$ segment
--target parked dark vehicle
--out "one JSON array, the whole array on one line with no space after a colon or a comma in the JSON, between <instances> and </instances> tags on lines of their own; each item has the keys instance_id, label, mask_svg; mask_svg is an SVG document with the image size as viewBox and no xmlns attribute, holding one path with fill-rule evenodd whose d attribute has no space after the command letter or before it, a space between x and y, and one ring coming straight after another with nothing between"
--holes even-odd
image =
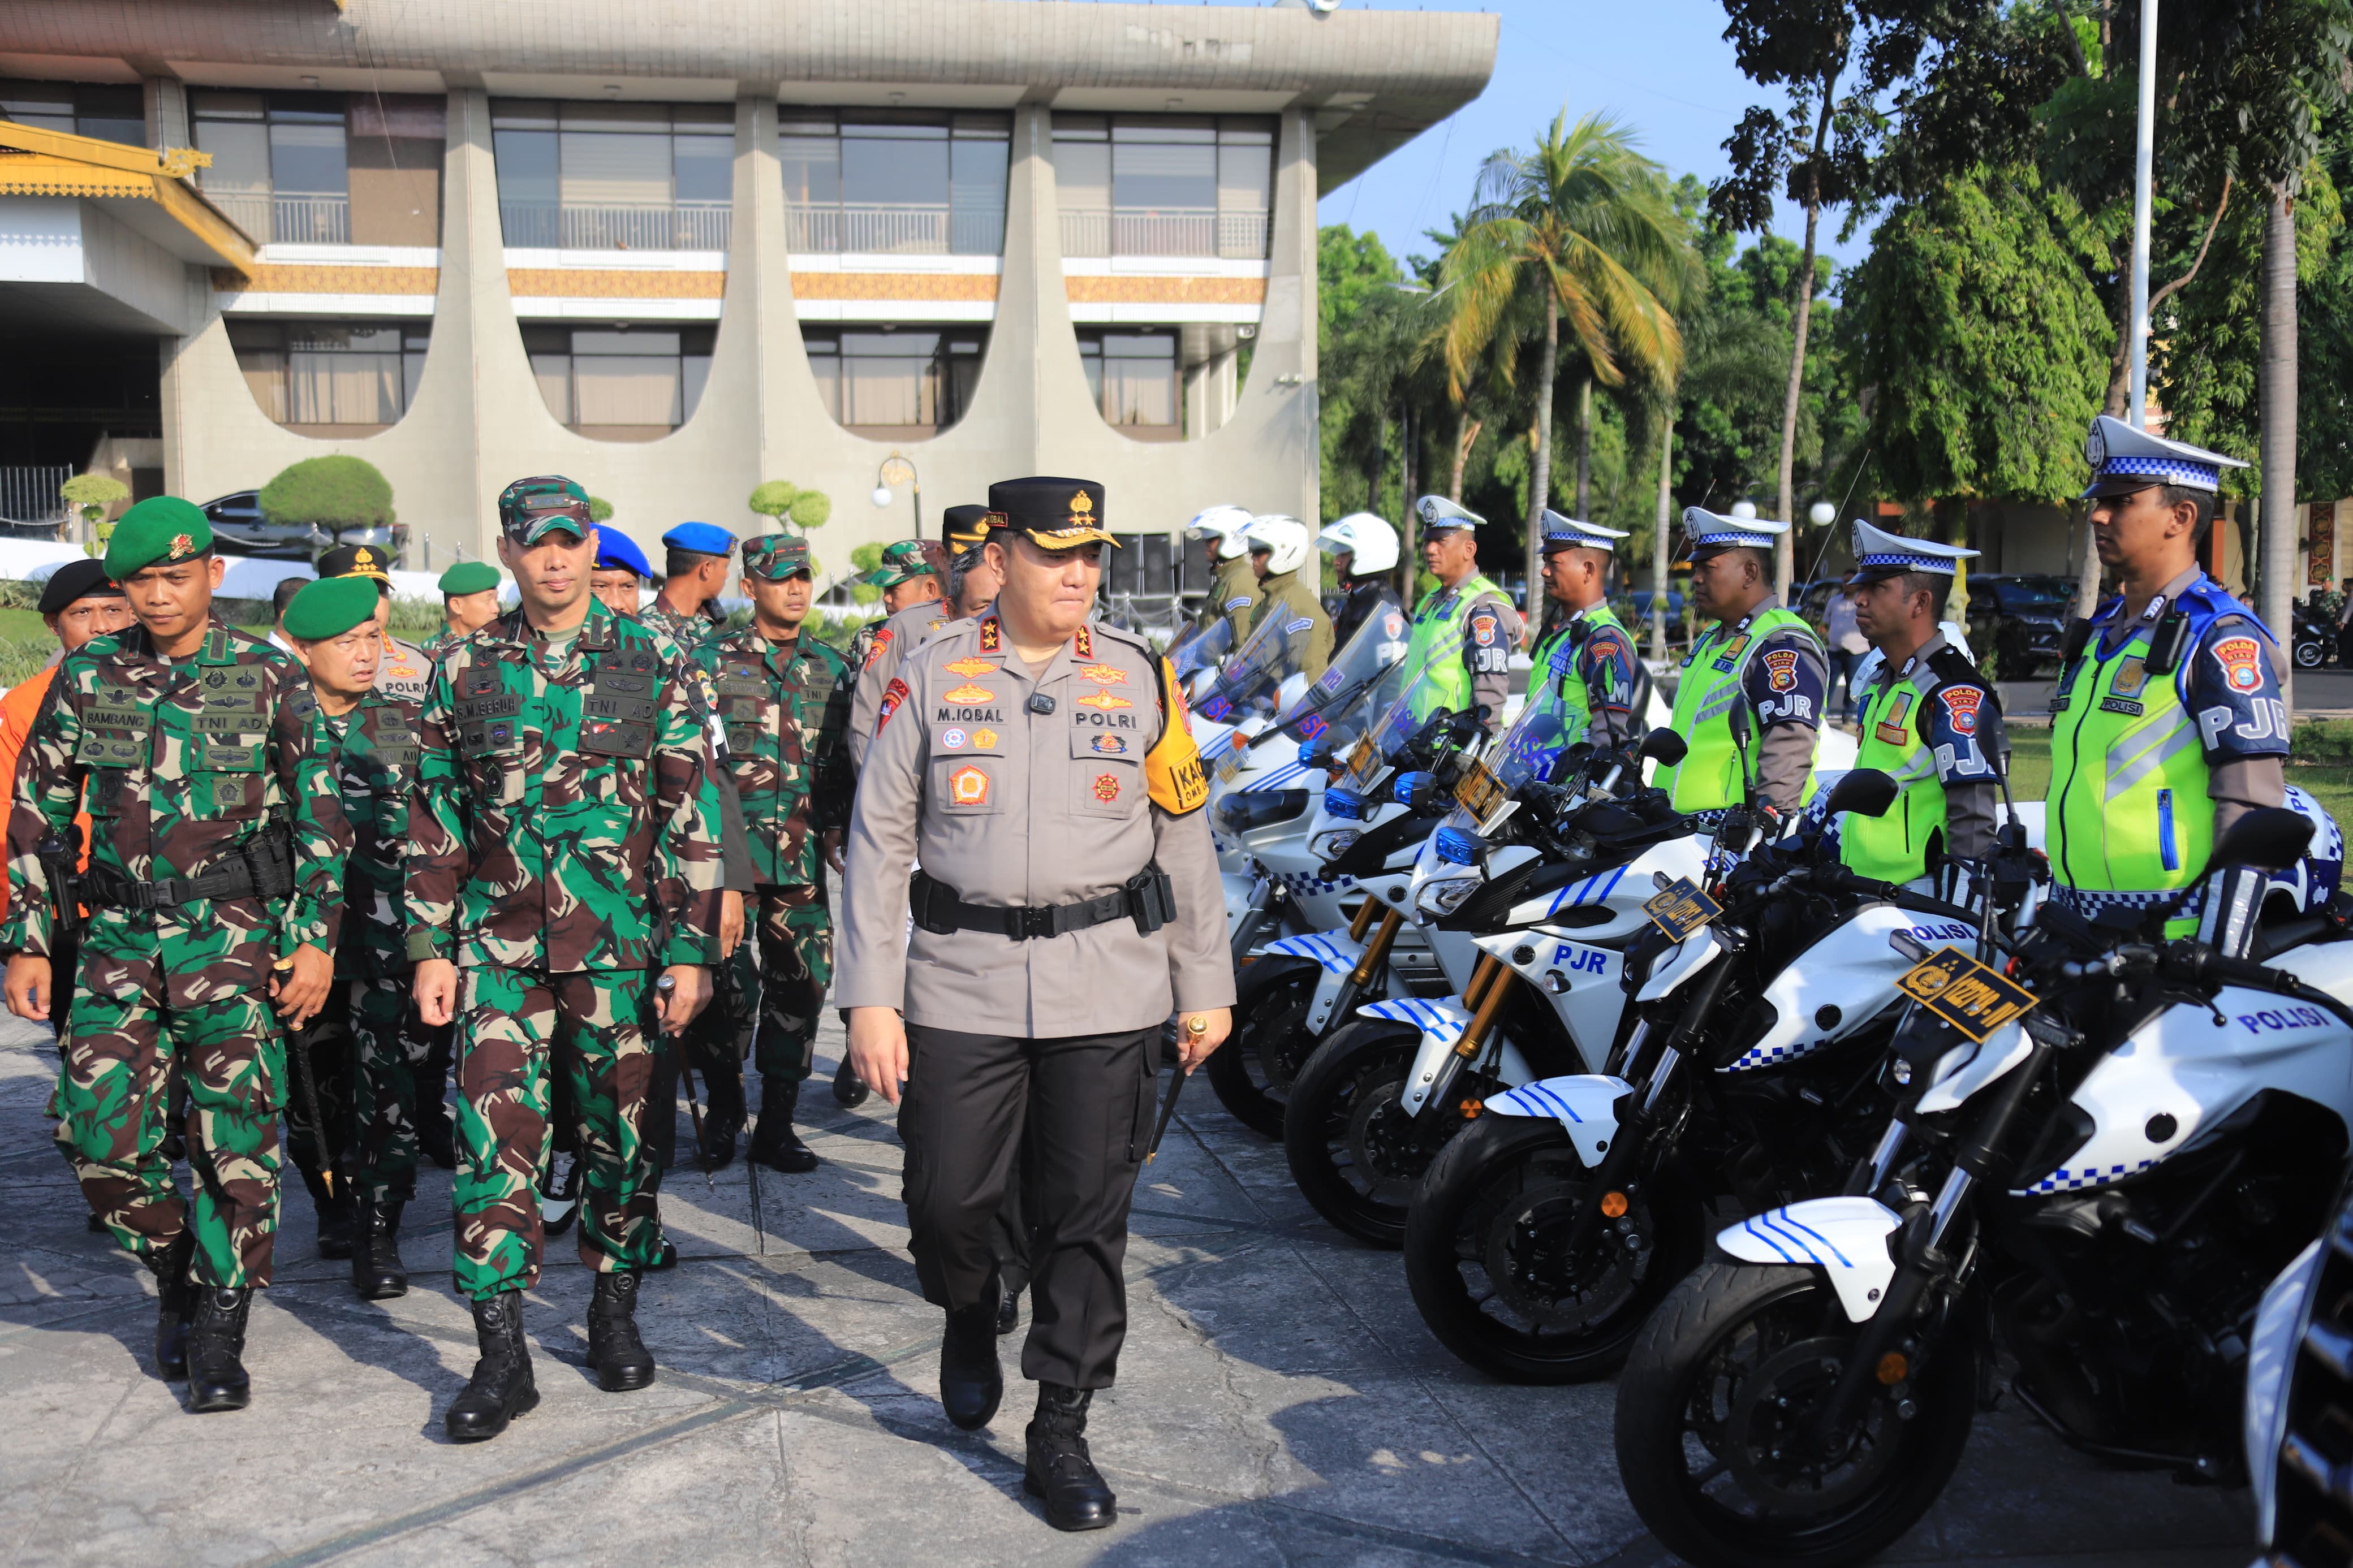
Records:
<instances>
[{"instance_id":1,"label":"parked dark vehicle","mask_svg":"<svg viewBox=\"0 0 2353 1568\"><path fill-rule=\"evenodd\" d=\"M201 506L224 553L311 563L327 550L337 545L374 544L392 552L396 563L402 563L407 531L405 525L347 527L332 533L307 524L270 524L262 515L257 489L225 494Z\"/></svg>"},{"instance_id":2,"label":"parked dark vehicle","mask_svg":"<svg viewBox=\"0 0 2353 1568\"><path fill-rule=\"evenodd\" d=\"M2066 620L2071 613L2072 586L2060 586L2065 580L2041 575L1973 574L1967 583L1969 600L1968 632L1973 647L1993 650L1999 679L2030 680L2047 666L2055 670L2060 658Z\"/></svg>"},{"instance_id":3,"label":"parked dark vehicle","mask_svg":"<svg viewBox=\"0 0 2353 1568\"><path fill-rule=\"evenodd\" d=\"M2317 669L2327 664L2337 647L2338 631L2322 613L2305 601L2296 601L2292 607L2293 635L2291 652L2294 664L2297 669Z\"/></svg>"}]
</instances>

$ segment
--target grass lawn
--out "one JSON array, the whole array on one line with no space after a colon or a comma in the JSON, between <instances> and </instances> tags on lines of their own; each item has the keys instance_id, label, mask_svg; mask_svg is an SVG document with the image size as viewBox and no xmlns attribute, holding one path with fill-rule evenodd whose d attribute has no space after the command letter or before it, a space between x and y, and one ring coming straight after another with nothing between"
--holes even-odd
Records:
<instances>
[{"instance_id":1,"label":"grass lawn","mask_svg":"<svg viewBox=\"0 0 2353 1568\"><path fill-rule=\"evenodd\" d=\"M2305 762L2293 752L2286 772L2286 782L2308 792L2342 825L2353 822L2353 763L2347 762L2337 745L2319 743L2320 725L2298 726L2296 741L2297 752L2323 751L2326 760ZM2012 749L2010 786L2014 799L2029 801L2044 799L2051 774L2050 731L2045 727L2013 724L2010 729Z\"/></svg>"}]
</instances>

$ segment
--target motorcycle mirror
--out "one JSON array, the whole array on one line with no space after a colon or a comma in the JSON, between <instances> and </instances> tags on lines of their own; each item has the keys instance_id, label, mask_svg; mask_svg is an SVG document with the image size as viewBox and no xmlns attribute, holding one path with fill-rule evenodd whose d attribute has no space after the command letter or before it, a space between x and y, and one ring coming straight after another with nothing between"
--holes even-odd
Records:
<instances>
[{"instance_id":1,"label":"motorcycle mirror","mask_svg":"<svg viewBox=\"0 0 2353 1568\"><path fill-rule=\"evenodd\" d=\"M1661 727L1652 730L1645 736L1640 748L1640 755L1670 767L1679 764L1687 752L1687 743L1683 736L1670 728Z\"/></svg>"},{"instance_id":2,"label":"motorcycle mirror","mask_svg":"<svg viewBox=\"0 0 2353 1568\"><path fill-rule=\"evenodd\" d=\"M2236 819L2214 846L2209 859L2209 870L2224 866L2247 867L2274 874L2285 870L2306 852L2315 831L2311 820L2284 807L2256 807Z\"/></svg>"},{"instance_id":3,"label":"motorcycle mirror","mask_svg":"<svg viewBox=\"0 0 2353 1568\"><path fill-rule=\"evenodd\" d=\"M1833 789L1824 807L1826 813L1849 813L1874 818L1883 816L1896 799L1900 788L1892 776L1881 770L1858 768L1848 772Z\"/></svg>"}]
</instances>

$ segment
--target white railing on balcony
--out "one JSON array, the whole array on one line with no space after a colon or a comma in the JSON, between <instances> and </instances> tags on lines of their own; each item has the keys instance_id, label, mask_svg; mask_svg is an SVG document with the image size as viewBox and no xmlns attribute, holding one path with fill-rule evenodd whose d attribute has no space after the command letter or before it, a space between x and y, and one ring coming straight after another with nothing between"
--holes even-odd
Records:
<instances>
[{"instance_id":1,"label":"white railing on balcony","mask_svg":"<svg viewBox=\"0 0 2353 1568\"><path fill-rule=\"evenodd\" d=\"M726 250L732 229L732 204L724 201L685 201L657 205L626 205L501 202L503 244L515 248Z\"/></svg>"},{"instance_id":2,"label":"white railing on balcony","mask_svg":"<svg viewBox=\"0 0 2353 1568\"><path fill-rule=\"evenodd\" d=\"M349 198L344 195L206 191L207 199L258 243L346 244L350 242Z\"/></svg>"},{"instance_id":3,"label":"white railing on balcony","mask_svg":"<svg viewBox=\"0 0 2353 1568\"><path fill-rule=\"evenodd\" d=\"M0 521L21 526L53 527L66 520L68 507L58 491L76 471L69 466L0 466Z\"/></svg>"},{"instance_id":4,"label":"white railing on balcony","mask_svg":"<svg viewBox=\"0 0 2353 1568\"><path fill-rule=\"evenodd\" d=\"M1217 258L1226 259L1262 259L1268 252L1268 218L1260 212L1221 212L1216 209L1064 208L1060 215L1063 254L1072 257L1142 256Z\"/></svg>"},{"instance_id":5,"label":"white railing on balcony","mask_svg":"<svg viewBox=\"0 0 2353 1568\"><path fill-rule=\"evenodd\" d=\"M801 254L998 255L1003 247L1004 224L1002 210L977 210L934 204L787 204L787 247Z\"/></svg>"}]
</instances>

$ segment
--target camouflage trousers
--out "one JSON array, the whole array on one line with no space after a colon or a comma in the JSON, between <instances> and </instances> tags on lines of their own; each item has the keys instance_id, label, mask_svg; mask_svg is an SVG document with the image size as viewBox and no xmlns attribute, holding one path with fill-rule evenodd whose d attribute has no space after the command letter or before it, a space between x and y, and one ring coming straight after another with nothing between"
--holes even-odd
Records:
<instances>
[{"instance_id":1,"label":"camouflage trousers","mask_svg":"<svg viewBox=\"0 0 2353 1568\"><path fill-rule=\"evenodd\" d=\"M338 1179L360 1200L376 1204L412 1200L418 1157L417 1125L417 1079L430 1045L430 1034L410 1009L407 977L338 975L328 1004L302 1034L290 1040L289 1051L307 1050ZM300 1092L297 1064L289 1060L287 1152L302 1170L321 1169Z\"/></svg>"},{"instance_id":2,"label":"camouflage trousers","mask_svg":"<svg viewBox=\"0 0 2353 1568\"><path fill-rule=\"evenodd\" d=\"M278 1194L279 1124L285 1068L283 1034L265 994L245 992L177 1009L166 1005L162 957L111 954L106 995L83 988L74 998L56 1102L60 1120L58 1140L91 1208L123 1248L144 1259L188 1231L195 1240L195 1276L206 1286L263 1288L270 1283ZM195 1191L193 1204L183 1195L162 1152L175 1062L190 1100L186 1142Z\"/></svg>"},{"instance_id":3,"label":"camouflage trousers","mask_svg":"<svg viewBox=\"0 0 2353 1568\"><path fill-rule=\"evenodd\" d=\"M741 1062L752 1056L763 1079L804 1080L811 1075L816 1036L832 969L833 931L823 887L805 885L792 888L765 887L754 895L756 909L746 913L750 930L729 963L713 971L713 1001L684 1031L685 1059L698 1071L739 1075Z\"/></svg>"},{"instance_id":4,"label":"camouflage trousers","mask_svg":"<svg viewBox=\"0 0 2353 1568\"><path fill-rule=\"evenodd\" d=\"M543 1223L534 1184L549 1152L552 1073L565 1073L586 1168L578 1244L580 1260L601 1272L647 1268L657 1261L662 1241L657 1204L658 1173L645 1142L645 1109L655 1061L641 1021L649 971L549 973L481 965L461 969L457 1026L459 1164L454 1191L457 1288L472 1300L538 1283Z\"/></svg>"}]
</instances>

